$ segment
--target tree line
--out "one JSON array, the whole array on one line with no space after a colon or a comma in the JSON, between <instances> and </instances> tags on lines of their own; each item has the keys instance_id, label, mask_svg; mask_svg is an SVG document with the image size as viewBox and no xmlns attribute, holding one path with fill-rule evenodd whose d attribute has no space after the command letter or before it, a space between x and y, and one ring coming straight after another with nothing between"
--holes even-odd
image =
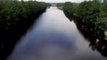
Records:
<instances>
[{"instance_id":1,"label":"tree line","mask_svg":"<svg viewBox=\"0 0 107 60\"><path fill-rule=\"evenodd\" d=\"M23 35L25 32L26 34L27 29L31 26L34 21L36 21L35 19L42 13L44 12L47 6L47 4L42 2L33 1L29 0L30 1L26 1L20 0L22 1L14 0L0 0L0 60L5 60L11 53L15 46L15 45L20 38L22 34Z\"/></svg>"},{"instance_id":2,"label":"tree line","mask_svg":"<svg viewBox=\"0 0 107 60\"><path fill-rule=\"evenodd\" d=\"M81 20L81 22L88 23L92 23L98 26L106 31L107 29L107 2L102 3L95 0L93 1L85 1L81 3L74 3L66 2L63 7L63 10L67 17L71 19L69 20L75 20L76 21Z\"/></svg>"},{"instance_id":3,"label":"tree line","mask_svg":"<svg viewBox=\"0 0 107 60\"><path fill-rule=\"evenodd\" d=\"M89 41L89 45L92 48L92 50L96 50L99 51L104 57L107 57L107 37L106 37L104 32L107 31L107 1L106 0L104 2L101 2L100 0L94 0L94 1L85 1L81 3L71 3L71 2L67 2L63 5L63 10L66 16L67 16L71 21L74 21L77 26L77 27L80 31L82 34L86 38L86 40L88 40ZM106 32L106 35L107 35L107 32Z\"/></svg>"}]
</instances>

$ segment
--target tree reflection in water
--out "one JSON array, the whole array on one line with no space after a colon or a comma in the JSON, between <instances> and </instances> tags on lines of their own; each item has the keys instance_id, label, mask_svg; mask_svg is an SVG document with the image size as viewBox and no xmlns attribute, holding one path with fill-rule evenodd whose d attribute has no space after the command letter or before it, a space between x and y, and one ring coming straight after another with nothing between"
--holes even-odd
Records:
<instances>
[{"instance_id":1,"label":"tree reflection in water","mask_svg":"<svg viewBox=\"0 0 107 60\"><path fill-rule=\"evenodd\" d=\"M97 26L96 25L96 24L90 22L84 23L78 20L78 23L76 20L75 22L77 26L77 27L87 40L90 42L89 47L91 47L93 51L97 50L99 52L105 57L107 57L107 39L105 39L105 37L104 30L101 28Z\"/></svg>"}]
</instances>

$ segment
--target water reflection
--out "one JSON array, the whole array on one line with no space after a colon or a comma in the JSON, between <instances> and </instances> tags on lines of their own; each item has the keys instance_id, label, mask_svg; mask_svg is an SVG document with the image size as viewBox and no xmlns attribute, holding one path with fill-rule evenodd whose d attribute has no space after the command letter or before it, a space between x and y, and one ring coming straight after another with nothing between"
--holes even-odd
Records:
<instances>
[{"instance_id":1,"label":"water reflection","mask_svg":"<svg viewBox=\"0 0 107 60\"><path fill-rule=\"evenodd\" d=\"M97 52L95 51L94 53L89 47L88 49L88 45L89 43L85 41L85 40L81 34L80 34L75 25L74 22L70 22L65 16L63 12L63 11L60 10L55 7L52 7L48 8L46 12L41 15L38 19L38 24L34 24L28 31L25 36L24 36L20 39L22 40L18 42L13 52L7 59L8 60L102 60L106 59L104 58Z\"/></svg>"},{"instance_id":2,"label":"water reflection","mask_svg":"<svg viewBox=\"0 0 107 60\"><path fill-rule=\"evenodd\" d=\"M96 50L100 52L104 57L107 57L107 40L105 38L104 30L100 27L97 26L93 23L91 23L87 22L89 23L84 23L80 21L75 21L78 28L82 33L85 37L86 38L88 38L86 39L90 42L89 46L93 49L91 50Z\"/></svg>"}]
</instances>

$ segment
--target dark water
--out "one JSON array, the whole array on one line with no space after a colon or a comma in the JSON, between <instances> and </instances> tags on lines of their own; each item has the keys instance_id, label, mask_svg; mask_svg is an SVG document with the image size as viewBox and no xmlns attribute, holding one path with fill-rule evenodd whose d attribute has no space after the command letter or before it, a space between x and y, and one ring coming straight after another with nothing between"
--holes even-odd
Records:
<instances>
[{"instance_id":1,"label":"dark water","mask_svg":"<svg viewBox=\"0 0 107 60\"><path fill-rule=\"evenodd\" d=\"M37 25L36 22L21 39L22 40L18 42L13 52L7 59L8 60L106 60L106 58L105 58L97 51L93 51L89 46L89 42L82 36L74 23L75 22L70 22L65 16L63 12L64 11L62 11L55 7L52 7L48 8L46 12L41 15L38 19Z\"/></svg>"}]
</instances>

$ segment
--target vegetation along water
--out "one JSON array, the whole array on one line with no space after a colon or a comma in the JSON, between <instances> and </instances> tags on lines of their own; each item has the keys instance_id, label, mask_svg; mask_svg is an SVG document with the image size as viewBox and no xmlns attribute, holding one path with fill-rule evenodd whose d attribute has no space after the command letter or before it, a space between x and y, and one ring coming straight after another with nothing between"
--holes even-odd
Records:
<instances>
[{"instance_id":1,"label":"vegetation along water","mask_svg":"<svg viewBox=\"0 0 107 60\"><path fill-rule=\"evenodd\" d=\"M12 53L14 48L15 48L16 43L19 42L20 38L25 35L26 37L27 30L33 26L34 30L34 31L31 30L32 34L28 38L34 35L35 39L32 39L35 45L35 42L38 37L39 38L41 37L44 41L49 40L50 42L51 38L53 42L54 41L56 40L57 43L57 40L59 45L61 43L63 46L64 47L64 42L65 44L66 43L65 46L66 47L70 48L73 43L68 43L70 40L75 41L77 40L74 38L78 38L77 41L78 39L78 44L82 44L79 40L83 40L78 37L78 36L74 35L76 34L75 31L77 31L78 33L77 35L79 35L81 33L87 39L83 39L86 40L89 42L89 46L93 49L91 50L95 50L99 52L104 56L107 57L107 4L106 0L103 1L105 2L100 2L100 0L94 0L86 1L79 3L73 3L69 2L63 3L49 3L39 2L31 0L26 1L22 0L21 1L17 0L0 0L0 60L6 60L7 57ZM38 28L35 26L31 25L34 23L34 25L35 25L34 21L36 21L37 20L41 20L39 23L41 28ZM75 30L70 21L74 21L72 22L75 26L76 23L76 27L78 28L78 30ZM36 19L42 14L41 19ZM32 41L30 40L29 40L31 45L29 47L32 45ZM43 13L46 9L48 7L47 11L44 13ZM41 33L43 35L39 35L36 33ZM49 8L52 4L54 7ZM35 28L36 29L40 29L42 30L37 30L37 32L36 32ZM57 7L54 6L58 6L59 8L58 10ZM66 37L71 37L73 38L68 38ZM69 18L69 20L66 18L67 17ZM66 27L61 27L61 26L65 26ZM79 48L81 48L80 51L82 48L83 46ZM62 35L58 34L61 33ZM72 37L73 36L76 36L76 37ZM63 13L64 11L65 15ZM55 17L58 16L58 18ZM46 40L45 39L42 38L46 38ZM24 41L26 42L28 40ZM69 44L71 45L69 46L70 45L66 45ZM36 45L32 46L35 47L35 46ZM87 51L89 51L88 50L84 50ZM66 42L63 41L68 41ZM78 50L79 52L79 49L77 49ZM28 51L30 50L25 50ZM45 28L47 27L47 29ZM79 31L81 32L79 33ZM64 34L64 38L63 36ZM40 42L39 44L41 44ZM83 48L85 49L85 47ZM70 49L69 51L71 51ZM80 55L82 55L81 53ZM19 59L21 59L20 57ZM62 10L59 10L60 9ZM66 14L66 17L65 16ZM57 19L54 19L55 18ZM61 28L63 29L60 29ZM45 30L46 29L46 32ZM71 32L73 33L70 33ZM46 34L48 35L45 35ZM41 41L42 43L42 40ZM60 40L62 41L59 41ZM26 44L27 46L27 43Z\"/></svg>"},{"instance_id":2,"label":"vegetation along water","mask_svg":"<svg viewBox=\"0 0 107 60\"><path fill-rule=\"evenodd\" d=\"M72 20L76 23L77 27L88 40L90 42L90 46L91 46L93 50L96 50L100 52L103 56L107 56L107 51L106 53L107 49L107 31L106 33L107 29L107 2L104 0L104 2L99 2L99 0L95 0L91 1L85 1L81 3L76 3L66 2L63 6L63 10L66 16L72 21Z\"/></svg>"},{"instance_id":3,"label":"vegetation along water","mask_svg":"<svg viewBox=\"0 0 107 60\"><path fill-rule=\"evenodd\" d=\"M25 33L27 29L40 14L44 11L45 11L46 7L46 3L39 2L33 1L25 1L21 0L23 1L13 0L0 0L0 60L5 60L5 59L11 52L14 47L15 43L17 42L19 37L24 33Z\"/></svg>"}]
</instances>

